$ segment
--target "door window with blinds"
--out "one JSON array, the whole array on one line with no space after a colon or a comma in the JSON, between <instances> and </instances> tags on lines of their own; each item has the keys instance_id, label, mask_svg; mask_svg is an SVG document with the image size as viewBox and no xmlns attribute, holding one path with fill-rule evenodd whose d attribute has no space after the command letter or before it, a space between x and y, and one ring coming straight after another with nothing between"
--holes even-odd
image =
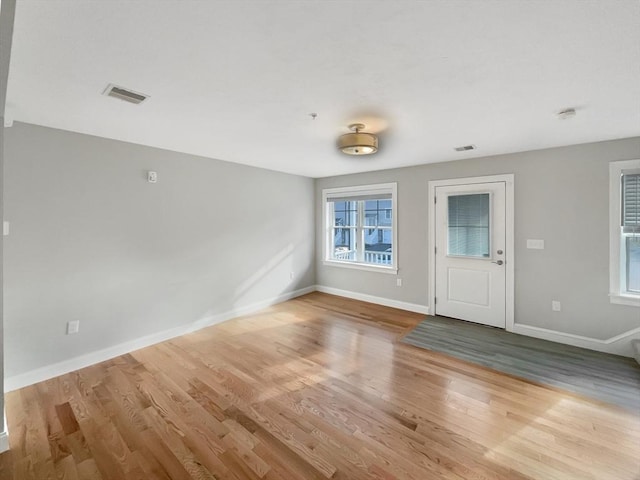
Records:
<instances>
[{"instance_id":1,"label":"door window with blinds","mask_svg":"<svg viewBox=\"0 0 640 480\"><path fill-rule=\"evenodd\" d=\"M323 213L325 233L324 244L324 259L327 264L397 273L397 252L396 201L397 183L382 184L328 189L323 189Z\"/></svg>"},{"instance_id":2,"label":"door window with blinds","mask_svg":"<svg viewBox=\"0 0 640 480\"><path fill-rule=\"evenodd\" d=\"M640 305L640 160L619 162L611 162L611 290L612 301L622 298L633 299Z\"/></svg>"},{"instance_id":3,"label":"door window with blinds","mask_svg":"<svg viewBox=\"0 0 640 480\"><path fill-rule=\"evenodd\" d=\"M490 193L479 193L477 194L449 195L447 199L448 203L447 208L448 217L447 226L447 255L452 256L483 258L490 258Z\"/></svg>"}]
</instances>

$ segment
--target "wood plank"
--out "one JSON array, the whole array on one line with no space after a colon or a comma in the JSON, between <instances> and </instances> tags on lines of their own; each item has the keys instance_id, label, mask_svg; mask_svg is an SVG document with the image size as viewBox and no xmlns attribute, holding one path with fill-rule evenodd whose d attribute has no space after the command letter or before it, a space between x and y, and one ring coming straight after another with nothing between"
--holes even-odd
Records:
<instances>
[{"instance_id":1,"label":"wood plank","mask_svg":"<svg viewBox=\"0 0 640 480\"><path fill-rule=\"evenodd\" d=\"M553 388L548 388L438 353L403 344L398 340L425 317L417 314L315 292L250 315L140 350L6 395L6 407L11 451L0 455L0 479L177 480L210 479L316 480L333 479L423 480L427 478L507 480L560 479L637 480L640 476L640 412L622 409Z\"/></svg>"}]
</instances>

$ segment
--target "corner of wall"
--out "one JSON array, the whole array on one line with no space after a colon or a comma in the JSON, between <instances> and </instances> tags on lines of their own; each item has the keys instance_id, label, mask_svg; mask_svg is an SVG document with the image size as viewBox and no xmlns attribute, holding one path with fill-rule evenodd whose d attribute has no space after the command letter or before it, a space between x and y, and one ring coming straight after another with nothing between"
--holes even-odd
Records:
<instances>
[{"instance_id":1,"label":"corner of wall","mask_svg":"<svg viewBox=\"0 0 640 480\"><path fill-rule=\"evenodd\" d=\"M4 193L3 173L4 167L4 133L5 117L6 97L10 59L16 4L16 0L2 0L0 7L0 129L3 129L0 133L0 223L4 219L2 198ZM4 375L4 365L3 361L4 343L4 338L2 296L0 294L0 410L4 411L4 390L2 390ZM0 436L0 452L4 451L8 449L8 438L6 430L6 422L3 415ZM2 249L3 251L3 237L0 235L0 292L3 292L2 274L3 268Z\"/></svg>"},{"instance_id":2,"label":"corner of wall","mask_svg":"<svg viewBox=\"0 0 640 480\"><path fill-rule=\"evenodd\" d=\"M639 338L631 340L631 344L632 350L635 360L640 364L640 338Z\"/></svg>"},{"instance_id":3,"label":"corner of wall","mask_svg":"<svg viewBox=\"0 0 640 480\"><path fill-rule=\"evenodd\" d=\"M236 309L204 318L194 323L155 333L139 338L66 360L4 379L4 391L9 392L110 359L140 349L211 326L219 324L237 317L250 314L271 306L315 291L316 287L312 285L252 304L236 308ZM2 441L0 436L0 447Z\"/></svg>"}]
</instances>

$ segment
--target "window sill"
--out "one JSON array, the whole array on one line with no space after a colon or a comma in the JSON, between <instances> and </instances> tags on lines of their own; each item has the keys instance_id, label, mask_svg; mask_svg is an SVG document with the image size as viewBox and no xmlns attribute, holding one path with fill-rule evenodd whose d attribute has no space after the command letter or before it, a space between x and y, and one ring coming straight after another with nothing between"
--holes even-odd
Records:
<instances>
[{"instance_id":1,"label":"window sill","mask_svg":"<svg viewBox=\"0 0 640 480\"><path fill-rule=\"evenodd\" d=\"M611 303L616 304L640 307L640 295L620 294L610 294L609 297Z\"/></svg>"},{"instance_id":2,"label":"window sill","mask_svg":"<svg viewBox=\"0 0 640 480\"><path fill-rule=\"evenodd\" d=\"M396 275L398 271L397 267L389 266L379 266L367 264L348 262L343 262L331 260L324 260L322 264L329 266L362 270Z\"/></svg>"}]
</instances>

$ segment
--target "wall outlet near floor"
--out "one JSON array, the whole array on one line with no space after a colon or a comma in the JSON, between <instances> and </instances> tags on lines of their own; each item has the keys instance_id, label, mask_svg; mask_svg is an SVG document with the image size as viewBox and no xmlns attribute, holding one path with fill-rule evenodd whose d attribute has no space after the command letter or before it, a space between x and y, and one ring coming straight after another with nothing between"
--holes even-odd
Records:
<instances>
[{"instance_id":1,"label":"wall outlet near floor","mask_svg":"<svg viewBox=\"0 0 640 480\"><path fill-rule=\"evenodd\" d=\"M291 271L290 274L290 279L293 280L295 276L295 275L293 271Z\"/></svg>"},{"instance_id":2,"label":"wall outlet near floor","mask_svg":"<svg viewBox=\"0 0 640 480\"><path fill-rule=\"evenodd\" d=\"M402 286L402 280L401 278L397 278L396 283L397 286L400 287Z\"/></svg>"},{"instance_id":3,"label":"wall outlet near floor","mask_svg":"<svg viewBox=\"0 0 640 480\"><path fill-rule=\"evenodd\" d=\"M75 334L78 333L79 329L79 322L80 321L77 320L73 321L69 321L67 324L67 335Z\"/></svg>"},{"instance_id":4,"label":"wall outlet near floor","mask_svg":"<svg viewBox=\"0 0 640 480\"><path fill-rule=\"evenodd\" d=\"M554 300L551 302L552 310L553 311L560 312L561 310L561 302L559 301Z\"/></svg>"}]
</instances>

